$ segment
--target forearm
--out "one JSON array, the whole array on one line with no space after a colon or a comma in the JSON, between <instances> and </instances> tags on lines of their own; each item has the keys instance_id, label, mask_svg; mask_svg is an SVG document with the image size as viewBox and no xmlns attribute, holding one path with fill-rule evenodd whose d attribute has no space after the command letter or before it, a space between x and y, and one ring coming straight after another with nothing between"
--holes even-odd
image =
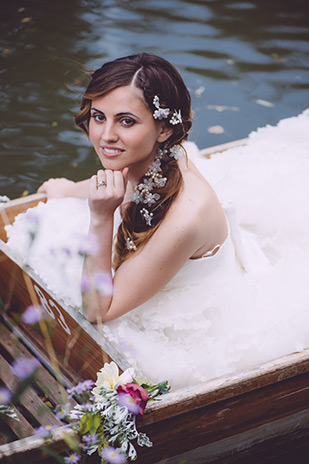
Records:
<instances>
[{"instance_id":1,"label":"forearm","mask_svg":"<svg viewBox=\"0 0 309 464\"><path fill-rule=\"evenodd\" d=\"M104 321L104 317L108 310L112 302L112 253L113 231L113 217L110 217L99 223L91 222L89 230L89 235L95 240L95 253L87 255L85 258L83 270L83 280L87 283L85 292L83 292L83 311L85 316L90 322L99 323Z\"/></svg>"},{"instance_id":2,"label":"forearm","mask_svg":"<svg viewBox=\"0 0 309 464\"><path fill-rule=\"evenodd\" d=\"M48 199L52 199L69 197L82 198L88 198L89 194L89 186L90 178L82 181L76 182L63 178L57 178L55 179L50 179L42 184L39 188L37 192L47 194Z\"/></svg>"}]
</instances>

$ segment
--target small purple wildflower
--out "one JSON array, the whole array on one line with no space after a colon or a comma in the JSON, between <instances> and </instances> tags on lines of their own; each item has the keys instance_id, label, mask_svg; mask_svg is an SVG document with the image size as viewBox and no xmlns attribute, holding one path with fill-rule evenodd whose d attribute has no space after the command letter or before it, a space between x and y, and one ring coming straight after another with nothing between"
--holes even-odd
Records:
<instances>
[{"instance_id":1,"label":"small purple wildflower","mask_svg":"<svg viewBox=\"0 0 309 464\"><path fill-rule=\"evenodd\" d=\"M89 279L87 277L83 276L81 280L81 292L84 293L90 290L91 286Z\"/></svg>"},{"instance_id":2,"label":"small purple wildflower","mask_svg":"<svg viewBox=\"0 0 309 464\"><path fill-rule=\"evenodd\" d=\"M96 433L94 434L89 434L82 437L82 441L83 441L88 444L90 445L91 444L95 444L98 439L98 435Z\"/></svg>"},{"instance_id":3,"label":"small purple wildflower","mask_svg":"<svg viewBox=\"0 0 309 464\"><path fill-rule=\"evenodd\" d=\"M80 394L86 391L90 391L92 388L94 384L95 383L91 380L87 380L79 382L76 386L75 386L69 389L67 389L67 393L69 393L69 398L71 398L74 393Z\"/></svg>"},{"instance_id":4,"label":"small purple wildflower","mask_svg":"<svg viewBox=\"0 0 309 464\"><path fill-rule=\"evenodd\" d=\"M45 426L41 426L37 429L36 430L34 435L38 438L50 438L52 437L52 433L50 432L57 426L52 426L49 425Z\"/></svg>"},{"instance_id":5,"label":"small purple wildflower","mask_svg":"<svg viewBox=\"0 0 309 464\"><path fill-rule=\"evenodd\" d=\"M56 417L61 420L67 418L71 410L71 406L70 403L66 403L66 404L60 406L56 412Z\"/></svg>"},{"instance_id":6,"label":"small purple wildflower","mask_svg":"<svg viewBox=\"0 0 309 464\"><path fill-rule=\"evenodd\" d=\"M24 312L22 315L22 321L29 325L35 324L42 319L42 311L40 306L30 305Z\"/></svg>"},{"instance_id":7,"label":"small purple wildflower","mask_svg":"<svg viewBox=\"0 0 309 464\"><path fill-rule=\"evenodd\" d=\"M126 459L125 458L125 457L120 450L121 449L116 449L112 447L106 447L108 448L104 448L101 452L101 457L110 464L124 464Z\"/></svg>"},{"instance_id":8,"label":"small purple wildflower","mask_svg":"<svg viewBox=\"0 0 309 464\"><path fill-rule=\"evenodd\" d=\"M35 369L39 367L39 361L35 358L19 358L12 364L12 368L14 375L20 379L25 379L28 377L33 373Z\"/></svg>"},{"instance_id":9,"label":"small purple wildflower","mask_svg":"<svg viewBox=\"0 0 309 464\"><path fill-rule=\"evenodd\" d=\"M94 286L102 296L109 296L113 294L113 283L111 275L107 272L98 271L93 274L94 284Z\"/></svg>"},{"instance_id":10,"label":"small purple wildflower","mask_svg":"<svg viewBox=\"0 0 309 464\"><path fill-rule=\"evenodd\" d=\"M12 395L12 394L9 389L8 389L5 387L1 387L0 390L0 403L3 404L8 404L10 402Z\"/></svg>"},{"instance_id":11,"label":"small purple wildflower","mask_svg":"<svg viewBox=\"0 0 309 464\"><path fill-rule=\"evenodd\" d=\"M118 402L121 406L125 406L131 414L138 415L140 411L139 406L135 399L129 394L121 392L122 393L119 393L117 398Z\"/></svg>"},{"instance_id":12,"label":"small purple wildflower","mask_svg":"<svg viewBox=\"0 0 309 464\"><path fill-rule=\"evenodd\" d=\"M76 453L73 453L66 457L64 457L64 462L68 464L77 464L81 458L81 456Z\"/></svg>"},{"instance_id":13,"label":"small purple wildflower","mask_svg":"<svg viewBox=\"0 0 309 464\"><path fill-rule=\"evenodd\" d=\"M78 253L85 256L90 255L94 255L98 252L99 248L98 240L95 234L90 234L86 236L81 236L80 243L78 249Z\"/></svg>"}]
</instances>

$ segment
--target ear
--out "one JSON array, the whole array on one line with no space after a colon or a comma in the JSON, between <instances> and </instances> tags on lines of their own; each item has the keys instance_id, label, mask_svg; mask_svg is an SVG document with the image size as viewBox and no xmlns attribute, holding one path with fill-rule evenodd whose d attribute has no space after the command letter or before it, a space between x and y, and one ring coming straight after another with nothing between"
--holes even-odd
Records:
<instances>
[{"instance_id":1,"label":"ear","mask_svg":"<svg viewBox=\"0 0 309 464\"><path fill-rule=\"evenodd\" d=\"M157 140L157 142L161 143L166 141L172 134L173 132L173 128L169 127L166 123L162 124L160 130Z\"/></svg>"}]
</instances>

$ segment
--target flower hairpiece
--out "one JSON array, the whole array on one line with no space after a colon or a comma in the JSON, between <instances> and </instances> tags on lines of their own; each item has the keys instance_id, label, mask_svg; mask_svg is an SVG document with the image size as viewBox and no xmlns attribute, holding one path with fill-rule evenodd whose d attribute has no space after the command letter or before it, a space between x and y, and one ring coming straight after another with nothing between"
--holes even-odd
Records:
<instances>
[{"instance_id":1,"label":"flower hairpiece","mask_svg":"<svg viewBox=\"0 0 309 464\"><path fill-rule=\"evenodd\" d=\"M155 119L161 120L163 119L167 119L169 116L170 110L171 112L170 108L161 108L160 105L160 101L158 95L155 95L153 99L153 105L154 105L156 109L153 113L154 120ZM170 124L175 125L182 123L181 111L179 108L178 112L175 108L172 116L170 120L169 119Z\"/></svg>"},{"instance_id":2,"label":"flower hairpiece","mask_svg":"<svg viewBox=\"0 0 309 464\"><path fill-rule=\"evenodd\" d=\"M153 105L154 105L156 109L153 114L154 119L156 119L160 120L165 119L169 117L170 108L161 108L159 98L156 94L153 99Z\"/></svg>"},{"instance_id":3,"label":"flower hairpiece","mask_svg":"<svg viewBox=\"0 0 309 464\"><path fill-rule=\"evenodd\" d=\"M181 110L178 111L175 109L173 114L169 122L173 125L178 125L176 124L182 123Z\"/></svg>"}]
</instances>

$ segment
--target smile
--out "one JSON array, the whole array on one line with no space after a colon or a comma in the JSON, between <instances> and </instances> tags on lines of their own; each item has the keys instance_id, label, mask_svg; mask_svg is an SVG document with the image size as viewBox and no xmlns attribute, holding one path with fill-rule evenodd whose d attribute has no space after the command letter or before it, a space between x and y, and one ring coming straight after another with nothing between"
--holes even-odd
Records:
<instances>
[{"instance_id":1,"label":"smile","mask_svg":"<svg viewBox=\"0 0 309 464\"><path fill-rule=\"evenodd\" d=\"M122 150L118 148L112 148L101 146L101 149L105 155L110 156L116 156L122 153L125 150Z\"/></svg>"}]
</instances>

